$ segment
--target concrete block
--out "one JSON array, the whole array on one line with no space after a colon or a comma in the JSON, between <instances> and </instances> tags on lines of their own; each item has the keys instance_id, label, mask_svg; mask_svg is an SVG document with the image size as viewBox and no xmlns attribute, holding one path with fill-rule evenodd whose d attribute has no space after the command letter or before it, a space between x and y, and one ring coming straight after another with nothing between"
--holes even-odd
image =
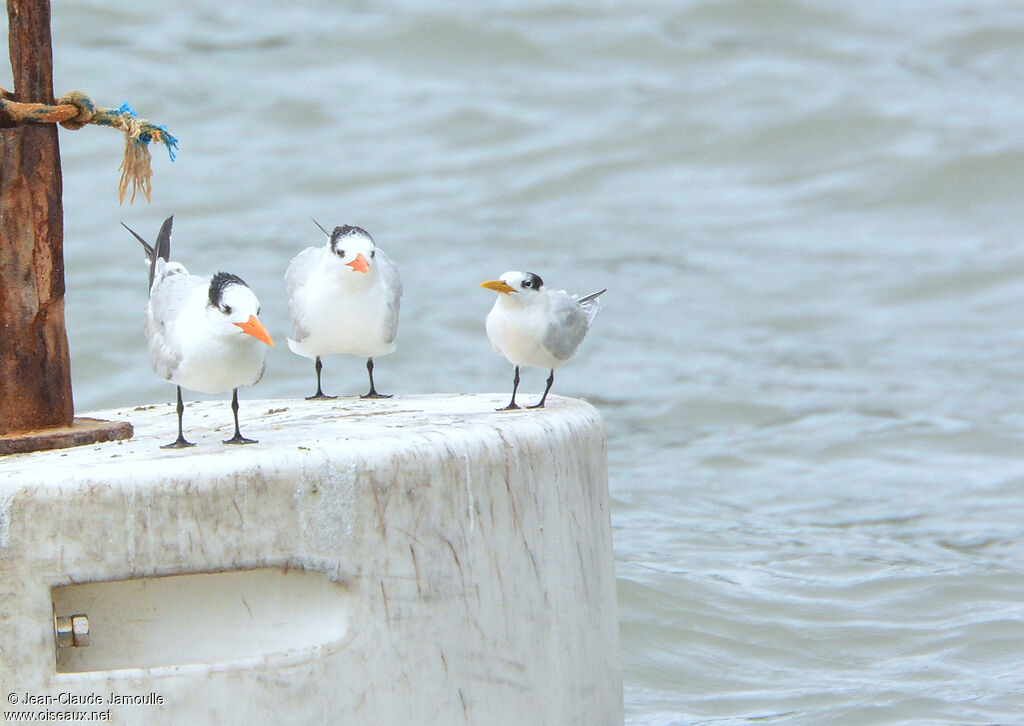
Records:
<instances>
[{"instance_id":1,"label":"concrete block","mask_svg":"<svg viewBox=\"0 0 1024 726\"><path fill-rule=\"evenodd\" d=\"M133 423L136 436L129 441L3 457L0 469L0 709L109 711L109 722L128 724L558 724L621 724L624 718L603 422L594 407L580 401L552 396L545 410L497 412L507 394L407 396L373 401L242 400L242 430L260 444L233 448L220 443L232 433L228 401L192 403L185 412L186 434L196 449L160 450L177 433L172 405L89 414ZM89 646L58 648L53 617L77 615L76 631L62 636L88 639Z\"/></svg>"}]
</instances>

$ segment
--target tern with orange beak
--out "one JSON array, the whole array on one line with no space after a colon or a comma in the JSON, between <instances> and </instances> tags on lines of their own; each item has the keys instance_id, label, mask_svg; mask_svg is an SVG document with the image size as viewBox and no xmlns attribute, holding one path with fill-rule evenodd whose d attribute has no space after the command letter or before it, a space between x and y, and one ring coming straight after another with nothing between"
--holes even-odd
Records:
<instances>
[{"instance_id":1,"label":"tern with orange beak","mask_svg":"<svg viewBox=\"0 0 1024 726\"><path fill-rule=\"evenodd\" d=\"M144 247L150 267L150 297L144 312L144 323L150 362L157 375L177 385L178 439L162 448L181 448L195 446L184 439L182 424L183 409L182 388L205 393L221 393L231 390L235 435L224 444L251 444L257 442L241 436L238 419L238 386L257 384L264 374L266 349L274 343L259 319L260 302L242 278L221 271L210 277L191 275L181 263L169 261L173 218L169 216L160 229L155 247L150 245L137 233L123 225Z\"/></svg>"},{"instance_id":2,"label":"tern with orange beak","mask_svg":"<svg viewBox=\"0 0 1024 726\"><path fill-rule=\"evenodd\" d=\"M499 410L519 409L515 399L520 379L520 368L526 366L545 368L551 370L540 402L528 408L543 408L554 381L554 371L571 358L588 332L589 327L600 308L599 298L607 289L579 298L562 291L547 290L538 274L510 270L497 279L481 283L482 287L498 292L498 297L486 319L486 331L494 350L515 365L511 403Z\"/></svg>"},{"instance_id":3,"label":"tern with orange beak","mask_svg":"<svg viewBox=\"0 0 1024 726\"><path fill-rule=\"evenodd\" d=\"M373 379L374 358L395 351L402 286L396 264L375 244L367 230L354 226L339 226L329 233L314 220L329 239L324 246L306 248L291 261L285 275L292 332L287 344L294 353L315 360L317 391L306 400L324 400L336 397L324 395L321 384L322 356L330 354L346 354L365 358L371 388L362 398L389 398L377 392Z\"/></svg>"}]
</instances>

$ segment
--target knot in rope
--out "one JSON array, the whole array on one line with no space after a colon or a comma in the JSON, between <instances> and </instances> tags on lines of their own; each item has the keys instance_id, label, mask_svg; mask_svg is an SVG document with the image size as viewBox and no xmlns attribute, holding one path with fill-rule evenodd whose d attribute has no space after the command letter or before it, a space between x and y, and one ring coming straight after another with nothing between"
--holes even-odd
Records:
<instances>
[{"instance_id":1,"label":"knot in rope","mask_svg":"<svg viewBox=\"0 0 1024 726\"><path fill-rule=\"evenodd\" d=\"M72 117L60 122L62 126L71 130L77 130L91 122L95 114L95 105L89 96L82 92L76 90L65 94L61 98L57 100L57 106L73 106L77 111L76 115Z\"/></svg>"}]
</instances>

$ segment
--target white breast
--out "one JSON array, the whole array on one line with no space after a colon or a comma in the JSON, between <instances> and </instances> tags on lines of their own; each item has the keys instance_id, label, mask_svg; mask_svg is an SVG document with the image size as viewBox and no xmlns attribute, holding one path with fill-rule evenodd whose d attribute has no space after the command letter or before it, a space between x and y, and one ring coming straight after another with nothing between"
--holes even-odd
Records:
<instances>
[{"instance_id":1,"label":"white breast","mask_svg":"<svg viewBox=\"0 0 1024 726\"><path fill-rule=\"evenodd\" d=\"M217 341L205 340L193 340L185 348L185 354L180 365L171 380L187 389L205 393L223 393L240 386L254 385L261 379L265 368L265 355L268 346L251 336L239 331L238 335Z\"/></svg>"},{"instance_id":2,"label":"white breast","mask_svg":"<svg viewBox=\"0 0 1024 726\"><path fill-rule=\"evenodd\" d=\"M395 348L391 319L394 304L375 271L366 276L350 272L342 266L326 262L309 270L306 280L292 291L289 306L293 327L293 336L288 342L292 352L311 358L331 354L345 354L367 357L378 356L393 352Z\"/></svg>"},{"instance_id":3,"label":"white breast","mask_svg":"<svg viewBox=\"0 0 1024 726\"><path fill-rule=\"evenodd\" d=\"M548 326L548 313L545 305L522 306L509 303L503 296L499 296L486 319L486 327L488 338L496 351L516 366L530 366L551 369L557 368L565 362L554 357L543 347L542 342Z\"/></svg>"}]
</instances>

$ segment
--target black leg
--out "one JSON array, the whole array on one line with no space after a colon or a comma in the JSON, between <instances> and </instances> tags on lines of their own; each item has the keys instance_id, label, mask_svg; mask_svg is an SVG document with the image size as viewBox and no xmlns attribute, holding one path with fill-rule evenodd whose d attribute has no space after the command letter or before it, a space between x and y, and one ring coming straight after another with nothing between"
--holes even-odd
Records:
<instances>
[{"instance_id":1,"label":"black leg","mask_svg":"<svg viewBox=\"0 0 1024 726\"><path fill-rule=\"evenodd\" d=\"M393 397L389 394L385 395L377 392L374 385L373 374L374 365L372 357L367 360L366 366L369 374L370 388L369 392L360 398L388 398Z\"/></svg>"},{"instance_id":2,"label":"black leg","mask_svg":"<svg viewBox=\"0 0 1024 726\"><path fill-rule=\"evenodd\" d=\"M222 442L226 444L233 444L237 445L258 443L257 441L245 438L241 436L239 428L238 415L238 408L237 387L233 391L233 396L231 406L233 412L235 429L234 436L230 439Z\"/></svg>"},{"instance_id":3,"label":"black leg","mask_svg":"<svg viewBox=\"0 0 1024 726\"><path fill-rule=\"evenodd\" d=\"M161 446L161 448L168 449L186 448L195 446L195 444L184 440L183 433L182 420L184 407L182 398L181 387L177 385L177 407L178 429L178 436L176 441L170 444Z\"/></svg>"},{"instance_id":4,"label":"black leg","mask_svg":"<svg viewBox=\"0 0 1024 726\"><path fill-rule=\"evenodd\" d=\"M554 370L552 369L546 383L546 388L542 397L539 403L528 407L532 409L543 408L545 404L547 396L553 384L554 378Z\"/></svg>"},{"instance_id":5,"label":"black leg","mask_svg":"<svg viewBox=\"0 0 1024 726\"><path fill-rule=\"evenodd\" d=\"M337 396L326 396L323 392L321 386L321 381L322 363L320 357L316 357L315 367L317 379L317 390L315 395L306 398L306 400L326 400L335 399Z\"/></svg>"},{"instance_id":6,"label":"black leg","mask_svg":"<svg viewBox=\"0 0 1024 726\"><path fill-rule=\"evenodd\" d=\"M515 366L514 378L513 380L514 384L511 401L507 406L497 409L498 411L519 409L520 407L516 404L515 399L518 386L520 382L520 370L519 366Z\"/></svg>"}]
</instances>

